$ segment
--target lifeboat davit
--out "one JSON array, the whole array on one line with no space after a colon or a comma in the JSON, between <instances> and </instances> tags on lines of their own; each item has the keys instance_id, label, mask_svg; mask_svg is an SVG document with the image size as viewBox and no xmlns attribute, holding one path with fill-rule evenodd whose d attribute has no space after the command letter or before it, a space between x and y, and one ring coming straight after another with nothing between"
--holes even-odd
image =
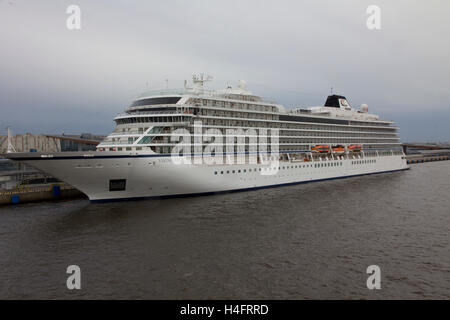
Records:
<instances>
[{"instance_id":1,"label":"lifeboat davit","mask_svg":"<svg viewBox=\"0 0 450 320\"><path fill-rule=\"evenodd\" d=\"M347 147L349 151L356 152L361 152L361 145L350 145Z\"/></svg>"},{"instance_id":2,"label":"lifeboat davit","mask_svg":"<svg viewBox=\"0 0 450 320\"><path fill-rule=\"evenodd\" d=\"M324 153L329 153L330 151L330 147L327 145L317 145L312 147L311 146L311 151L315 152Z\"/></svg>"},{"instance_id":3,"label":"lifeboat davit","mask_svg":"<svg viewBox=\"0 0 450 320\"><path fill-rule=\"evenodd\" d=\"M345 153L345 147L341 145L336 145L338 146L333 146L332 149L333 152L338 154L342 154Z\"/></svg>"}]
</instances>

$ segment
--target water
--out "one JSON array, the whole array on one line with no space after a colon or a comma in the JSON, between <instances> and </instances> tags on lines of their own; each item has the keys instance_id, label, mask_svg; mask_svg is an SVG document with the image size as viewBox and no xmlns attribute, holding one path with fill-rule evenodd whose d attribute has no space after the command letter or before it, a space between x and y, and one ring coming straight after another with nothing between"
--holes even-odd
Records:
<instances>
[{"instance_id":1,"label":"water","mask_svg":"<svg viewBox=\"0 0 450 320\"><path fill-rule=\"evenodd\" d=\"M354 299L431 298L450 299L450 161L415 165L409 171L352 178L240 193L167 200L156 200L100 204L91 204L86 200L32 204L0 208L0 299L62 298L209 299L277 299L350 298ZM82 290L69 291L66 287L66 267L72 263L81 267ZM381 268L381 290L368 290L366 268L374 263Z\"/></svg>"}]
</instances>

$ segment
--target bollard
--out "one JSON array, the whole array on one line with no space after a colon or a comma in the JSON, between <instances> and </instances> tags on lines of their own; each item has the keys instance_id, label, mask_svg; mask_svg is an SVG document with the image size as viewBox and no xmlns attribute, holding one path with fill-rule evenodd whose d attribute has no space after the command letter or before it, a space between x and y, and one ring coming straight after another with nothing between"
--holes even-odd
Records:
<instances>
[{"instance_id":1,"label":"bollard","mask_svg":"<svg viewBox=\"0 0 450 320\"><path fill-rule=\"evenodd\" d=\"M14 204L18 204L20 202L19 195L15 194L11 196L11 203Z\"/></svg>"},{"instance_id":2,"label":"bollard","mask_svg":"<svg viewBox=\"0 0 450 320\"><path fill-rule=\"evenodd\" d=\"M61 194L61 189L59 185L54 185L53 184L52 189L53 196L60 196Z\"/></svg>"}]
</instances>

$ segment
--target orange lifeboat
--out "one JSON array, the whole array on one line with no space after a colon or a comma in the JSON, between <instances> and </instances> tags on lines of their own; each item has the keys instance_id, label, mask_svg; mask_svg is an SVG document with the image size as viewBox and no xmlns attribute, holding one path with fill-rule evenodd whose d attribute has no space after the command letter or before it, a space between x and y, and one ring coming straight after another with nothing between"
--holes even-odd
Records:
<instances>
[{"instance_id":1,"label":"orange lifeboat","mask_svg":"<svg viewBox=\"0 0 450 320\"><path fill-rule=\"evenodd\" d=\"M315 152L324 153L329 153L330 151L330 147L327 145L317 145L312 147L311 146L311 151Z\"/></svg>"},{"instance_id":2,"label":"orange lifeboat","mask_svg":"<svg viewBox=\"0 0 450 320\"><path fill-rule=\"evenodd\" d=\"M356 152L361 152L361 145L349 145L348 148L349 151Z\"/></svg>"},{"instance_id":3,"label":"orange lifeboat","mask_svg":"<svg viewBox=\"0 0 450 320\"><path fill-rule=\"evenodd\" d=\"M338 146L333 146L332 149L334 153L339 153L337 154L345 153L345 147L341 145L336 145Z\"/></svg>"}]
</instances>

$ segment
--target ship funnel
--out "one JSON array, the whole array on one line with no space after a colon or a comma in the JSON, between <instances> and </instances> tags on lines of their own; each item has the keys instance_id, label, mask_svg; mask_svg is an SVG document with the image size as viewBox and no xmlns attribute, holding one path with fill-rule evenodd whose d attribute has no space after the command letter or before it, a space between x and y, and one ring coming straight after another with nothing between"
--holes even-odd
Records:
<instances>
[{"instance_id":1,"label":"ship funnel","mask_svg":"<svg viewBox=\"0 0 450 320\"><path fill-rule=\"evenodd\" d=\"M350 109L350 106L347 100L344 96L336 95L332 95L328 96L324 106L327 107L341 108Z\"/></svg>"}]
</instances>

